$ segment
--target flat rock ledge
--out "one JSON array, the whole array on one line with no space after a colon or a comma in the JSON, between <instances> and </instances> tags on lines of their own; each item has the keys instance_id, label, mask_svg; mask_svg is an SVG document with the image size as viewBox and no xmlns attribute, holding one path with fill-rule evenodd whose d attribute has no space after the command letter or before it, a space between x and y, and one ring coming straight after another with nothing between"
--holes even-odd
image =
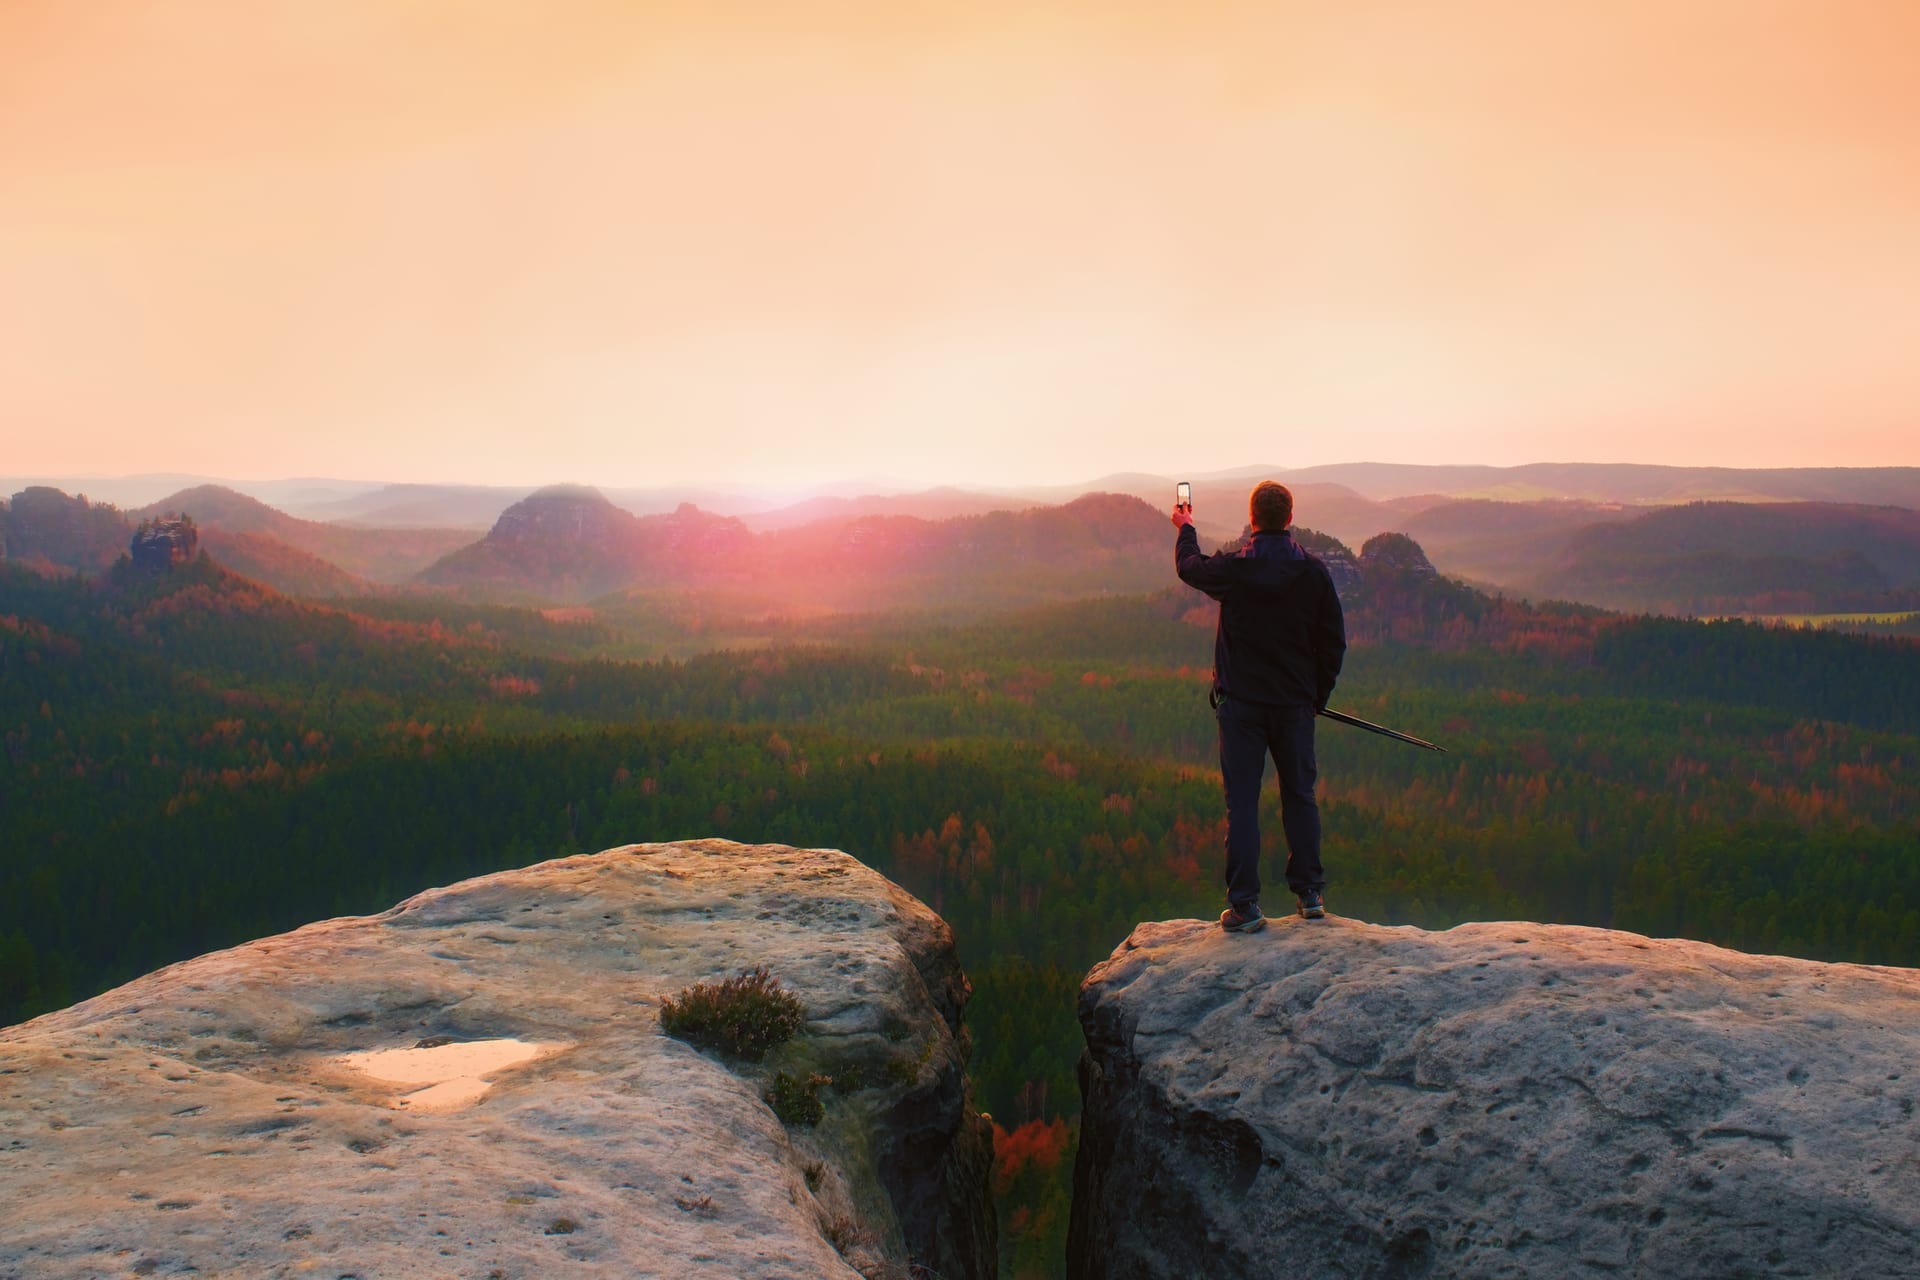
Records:
<instances>
[{"instance_id":1,"label":"flat rock ledge","mask_svg":"<svg viewBox=\"0 0 1920 1280\"><path fill-rule=\"evenodd\" d=\"M990 1129L967 1099L962 1008L969 994L947 926L924 905L842 852L704 841L628 846L471 880L421 894L378 916L331 920L172 966L91 1000L0 1033L0 1277L200 1276L457 1277L989 1277L995 1261ZM660 998L763 964L802 1000L809 1023L758 1065L707 1053L660 1032ZM773 1072L831 1075L820 1125L788 1128L762 1099Z\"/></svg>"},{"instance_id":2,"label":"flat rock ledge","mask_svg":"<svg viewBox=\"0 0 1920 1280\"><path fill-rule=\"evenodd\" d=\"M1920 971L1811 963L1590 928L1483 922L1436 933L1332 919L1276 921L1264 934L1231 936L1198 920L1144 924L1088 976L1081 991L1083 1127L1076 1171L1068 1271L1073 1277L1634 1277L1889 1276L1920 1273Z\"/></svg>"}]
</instances>

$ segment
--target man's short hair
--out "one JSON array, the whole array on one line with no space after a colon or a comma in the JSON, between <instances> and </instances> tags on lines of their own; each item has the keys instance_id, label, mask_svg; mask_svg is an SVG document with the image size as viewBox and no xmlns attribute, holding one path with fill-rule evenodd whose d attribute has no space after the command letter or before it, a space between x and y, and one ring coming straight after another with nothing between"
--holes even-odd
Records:
<instances>
[{"instance_id":1,"label":"man's short hair","mask_svg":"<svg viewBox=\"0 0 1920 1280\"><path fill-rule=\"evenodd\" d=\"M1254 488L1250 496L1250 517L1254 530L1261 532L1277 532L1285 530L1291 522L1293 515L1293 496L1285 486L1273 481L1263 481Z\"/></svg>"}]
</instances>

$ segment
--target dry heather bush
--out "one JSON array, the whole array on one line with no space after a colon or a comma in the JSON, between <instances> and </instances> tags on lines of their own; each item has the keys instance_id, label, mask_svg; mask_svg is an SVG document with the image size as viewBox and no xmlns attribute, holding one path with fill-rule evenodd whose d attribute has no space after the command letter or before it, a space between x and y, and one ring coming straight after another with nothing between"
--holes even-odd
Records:
<instances>
[{"instance_id":1,"label":"dry heather bush","mask_svg":"<svg viewBox=\"0 0 1920 1280\"><path fill-rule=\"evenodd\" d=\"M760 1061L768 1050L792 1037L806 1021L803 1004L761 966L715 984L700 982L661 1002L661 1027L669 1034L704 1047L714 1048L751 1061Z\"/></svg>"}]
</instances>

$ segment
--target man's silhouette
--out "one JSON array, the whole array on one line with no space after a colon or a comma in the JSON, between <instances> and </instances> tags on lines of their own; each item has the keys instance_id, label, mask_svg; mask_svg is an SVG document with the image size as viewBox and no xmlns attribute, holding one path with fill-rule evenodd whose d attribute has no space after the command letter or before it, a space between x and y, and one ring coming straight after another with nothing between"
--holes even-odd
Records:
<instances>
[{"instance_id":1,"label":"man's silhouette","mask_svg":"<svg viewBox=\"0 0 1920 1280\"><path fill-rule=\"evenodd\" d=\"M1242 548L1202 555L1188 506L1174 508L1176 570L1181 580L1220 602L1212 696L1219 728L1221 766L1228 816L1226 879L1229 905L1220 922L1230 932L1253 932L1265 927L1260 905L1258 798L1267 754L1273 756L1282 797L1282 822L1289 853L1284 874L1305 919L1323 917L1325 877L1321 859L1321 825L1315 797L1314 718L1333 692L1346 647L1342 609L1325 564L1302 549L1287 530L1293 516L1293 496L1283 485L1265 480L1250 493L1251 537Z\"/></svg>"}]
</instances>

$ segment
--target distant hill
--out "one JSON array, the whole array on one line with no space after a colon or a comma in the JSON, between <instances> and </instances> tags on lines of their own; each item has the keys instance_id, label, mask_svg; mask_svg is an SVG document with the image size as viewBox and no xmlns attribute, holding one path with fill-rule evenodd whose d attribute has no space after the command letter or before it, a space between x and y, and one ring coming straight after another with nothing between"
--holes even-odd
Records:
<instances>
[{"instance_id":1,"label":"distant hill","mask_svg":"<svg viewBox=\"0 0 1920 1280\"><path fill-rule=\"evenodd\" d=\"M221 485L204 484L177 491L134 512L137 517L150 518L172 513L189 514L200 527L219 527L235 532L276 535L293 526L308 523L288 516L263 502Z\"/></svg>"},{"instance_id":2,"label":"distant hill","mask_svg":"<svg viewBox=\"0 0 1920 1280\"><path fill-rule=\"evenodd\" d=\"M1357 462L1298 468L1269 466L1173 476L1132 473L1106 476L1083 484L1024 488L1015 492L1034 501L1059 502L1090 490L1131 493L1156 506L1168 501L1174 481L1185 478L1194 484L1197 515L1229 504L1243 506L1248 489L1261 478L1277 479L1294 491L1302 522L1357 540L1397 527L1392 521L1457 498L1523 503L1555 499L1644 506L1715 500L1758 502L1811 501L1920 507L1920 467L1820 468L1730 468L1591 463L1539 463L1507 467ZM1389 522L1367 529L1379 506L1387 508ZM1351 509L1361 522L1353 524L1343 506L1350 503L1374 504Z\"/></svg>"},{"instance_id":3,"label":"distant hill","mask_svg":"<svg viewBox=\"0 0 1920 1280\"><path fill-rule=\"evenodd\" d=\"M1532 592L1622 609L1695 614L1810 612L1870 607L1887 602L1889 592L1920 590L1920 512L1894 507L1814 503L1749 504L1699 503L1652 512L1608 527L1590 527L1573 535L1559 561L1529 584Z\"/></svg>"},{"instance_id":4,"label":"distant hill","mask_svg":"<svg viewBox=\"0 0 1920 1280\"><path fill-rule=\"evenodd\" d=\"M1194 485L1197 524L1204 537L1224 541L1244 523L1247 494L1254 482L1279 470L1254 468L1186 477L1127 472L1080 484L986 489L943 487L907 492L853 492L770 506L746 494L707 490L595 488L612 506L640 517L670 513L690 505L710 514L740 518L755 533L795 528L821 521L855 521L878 516L901 516L930 521L1062 505L1100 492L1135 497L1157 511L1170 511L1177 479L1188 478ZM373 492L301 508L305 516L346 525L488 529L504 510L537 491L504 487L411 484L387 486ZM1409 514L1449 500L1440 492L1426 492L1379 503L1341 484L1306 483L1293 486L1300 518L1355 544L1377 533L1395 529Z\"/></svg>"},{"instance_id":5,"label":"distant hill","mask_svg":"<svg viewBox=\"0 0 1920 1280\"><path fill-rule=\"evenodd\" d=\"M344 498L314 502L298 507L300 514L330 523L396 528L432 527L483 531L490 528L504 510L539 491L533 486L495 486L411 483L386 485ZM604 488L599 490L613 505L636 515L663 514L690 503L726 515L747 515L769 510L776 504L756 495L681 486L669 488Z\"/></svg>"},{"instance_id":6,"label":"distant hill","mask_svg":"<svg viewBox=\"0 0 1920 1280\"><path fill-rule=\"evenodd\" d=\"M54 489L66 494L88 497L96 505L112 505L125 509L145 505L165 495L196 484L211 482L208 478L178 473L143 474L112 476L37 475L33 476L0 476L0 492L32 488Z\"/></svg>"},{"instance_id":7,"label":"distant hill","mask_svg":"<svg viewBox=\"0 0 1920 1280\"><path fill-rule=\"evenodd\" d=\"M128 512L43 486L30 487L0 505L0 558L43 572L97 573L113 565L127 551L136 521L176 514L190 515L198 527L200 548L235 572L291 596L366 595L407 577L471 536L458 530L385 530L346 528L301 520L224 486L203 485L180 491L155 504Z\"/></svg>"},{"instance_id":8,"label":"distant hill","mask_svg":"<svg viewBox=\"0 0 1920 1280\"><path fill-rule=\"evenodd\" d=\"M322 522L392 528L440 528L482 530L488 528L504 509L532 493L532 486L505 487L443 484L390 484L348 497L308 503L296 508L303 516Z\"/></svg>"},{"instance_id":9,"label":"distant hill","mask_svg":"<svg viewBox=\"0 0 1920 1280\"><path fill-rule=\"evenodd\" d=\"M1675 505L1693 501L1811 501L1920 508L1920 467L1794 468L1682 467L1627 463L1541 463L1507 466L1351 462L1309 467L1253 465L1204 472L1117 472L1067 484L1018 484L910 491L872 481L845 485L827 494L781 496L751 489L679 485L597 486L613 504L638 515L667 513L689 503L714 513L792 524L806 522L804 507L819 498L823 515L848 514L833 501L842 494L859 504L953 494L992 505L980 510L1063 504L1087 493L1107 492L1134 495L1157 509L1169 504L1176 480L1194 483L1200 519L1231 529L1238 521L1212 514L1244 503L1247 488L1262 477L1278 479L1296 490L1303 519L1357 540L1391 529L1391 524L1366 527L1376 513L1366 508L1360 524L1332 512L1341 500L1382 505L1401 517L1453 498L1519 502L1565 499L1634 505ZM488 528L504 509L534 492L534 484L380 483L317 478L265 481L146 475L0 479L0 488L39 486L103 496L124 507L151 505L158 496L209 483L244 492L295 516L315 520L386 527ZM866 507L868 514L915 514L934 519L969 512L938 506L919 510ZM1347 492L1314 495L1318 486Z\"/></svg>"},{"instance_id":10,"label":"distant hill","mask_svg":"<svg viewBox=\"0 0 1920 1280\"><path fill-rule=\"evenodd\" d=\"M542 490L508 509L484 539L449 555L420 576L418 581L492 599L579 602L612 593L700 589L774 607L857 609L916 602L936 606L970 601L1138 590L1162 585L1170 569L1171 529L1164 514L1131 497L1094 494L1064 505L932 520L906 515L864 515L754 532L744 521L686 506L669 515L634 517L591 488L560 486Z\"/></svg>"},{"instance_id":11,"label":"distant hill","mask_svg":"<svg viewBox=\"0 0 1920 1280\"><path fill-rule=\"evenodd\" d=\"M247 579L254 580L288 596L315 598L362 596L379 592L382 585L350 573L328 560L315 556L268 535L228 531L215 527L200 528L200 548L226 568Z\"/></svg>"},{"instance_id":12,"label":"distant hill","mask_svg":"<svg viewBox=\"0 0 1920 1280\"><path fill-rule=\"evenodd\" d=\"M92 502L46 486L29 486L0 505L0 558L42 572L70 572L95 573L110 566L127 551L133 528L125 513L112 505Z\"/></svg>"},{"instance_id":13,"label":"distant hill","mask_svg":"<svg viewBox=\"0 0 1920 1280\"><path fill-rule=\"evenodd\" d=\"M1646 508L1566 499L1520 502L1471 499L1450 501L1415 512L1394 527L1418 540L1442 572L1480 583L1515 590L1533 583L1559 563L1573 539L1591 528L1614 525L1646 515Z\"/></svg>"},{"instance_id":14,"label":"distant hill","mask_svg":"<svg viewBox=\"0 0 1920 1280\"><path fill-rule=\"evenodd\" d=\"M1307 482L1287 484L1294 497L1296 520L1352 544L1360 544L1380 533L1403 529L1410 515L1422 509L1426 503L1439 503L1445 499L1437 495L1427 495L1392 506L1368 498L1346 485Z\"/></svg>"},{"instance_id":15,"label":"distant hill","mask_svg":"<svg viewBox=\"0 0 1920 1280\"><path fill-rule=\"evenodd\" d=\"M446 554L471 540L471 532L450 528L365 528L300 519L232 489L217 485L201 485L178 492L132 514L141 518L177 512L193 516L207 548L238 570L291 594L339 594L364 589L367 583L403 583Z\"/></svg>"},{"instance_id":16,"label":"distant hill","mask_svg":"<svg viewBox=\"0 0 1920 1280\"><path fill-rule=\"evenodd\" d=\"M671 516L638 517L617 506L592 487L566 485L543 488L505 509L485 537L445 556L417 577L422 584L463 588L483 598L580 602L645 582L688 582L740 575L755 536L739 521L702 512L690 506Z\"/></svg>"},{"instance_id":17,"label":"distant hill","mask_svg":"<svg viewBox=\"0 0 1920 1280\"><path fill-rule=\"evenodd\" d=\"M913 493L842 497L819 497L766 511L741 515L743 522L755 532L789 529L825 520L849 521L881 516L908 516L930 521L1002 511L1023 510L1036 504L1016 498L943 487Z\"/></svg>"},{"instance_id":18,"label":"distant hill","mask_svg":"<svg viewBox=\"0 0 1920 1280\"><path fill-rule=\"evenodd\" d=\"M1377 533L1395 530L1409 514L1448 499L1436 491L1401 497L1393 503L1379 502L1342 483L1291 480L1283 468L1255 468L1177 476L1131 473L1106 476L1087 484L1018 490L1018 494L1032 502L1057 505L1093 491L1135 496L1153 509L1170 512L1177 482L1183 479L1192 484L1195 525L1204 540L1229 541L1246 522L1248 494L1259 480L1271 478L1286 482L1295 499L1296 518L1302 523L1356 545Z\"/></svg>"},{"instance_id":19,"label":"distant hill","mask_svg":"<svg viewBox=\"0 0 1920 1280\"><path fill-rule=\"evenodd\" d=\"M175 499L132 513L40 486L26 490L0 506L0 558L43 572L70 570L93 575L112 567L128 551L135 521L175 513L191 514L199 528L199 547L232 572L289 595L320 596L363 595L378 589L374 584L276 538L266 530L301 524L241 494L211 486L176 494Z\"/></svg>"},{"instance_id":20,"label":"distant hill","mask_svg":"<svg viewBox=\"0 0 1920 1280\"><path fill-rule=\"evenodd\" d=\"M1468 465L1437 466L1383 463L1346 463L1283 471L1274 476L1283 482L1342 484L1375 501L1428 494L1520 501L1563 499L1636 504L1675 504L1704 500L1761 501L1809 501L1920 507L1920 467L1820 468L1773 469L1657 466L1642 464L1544 463L1507 467Z\"/></svg>"}]
</instances>

